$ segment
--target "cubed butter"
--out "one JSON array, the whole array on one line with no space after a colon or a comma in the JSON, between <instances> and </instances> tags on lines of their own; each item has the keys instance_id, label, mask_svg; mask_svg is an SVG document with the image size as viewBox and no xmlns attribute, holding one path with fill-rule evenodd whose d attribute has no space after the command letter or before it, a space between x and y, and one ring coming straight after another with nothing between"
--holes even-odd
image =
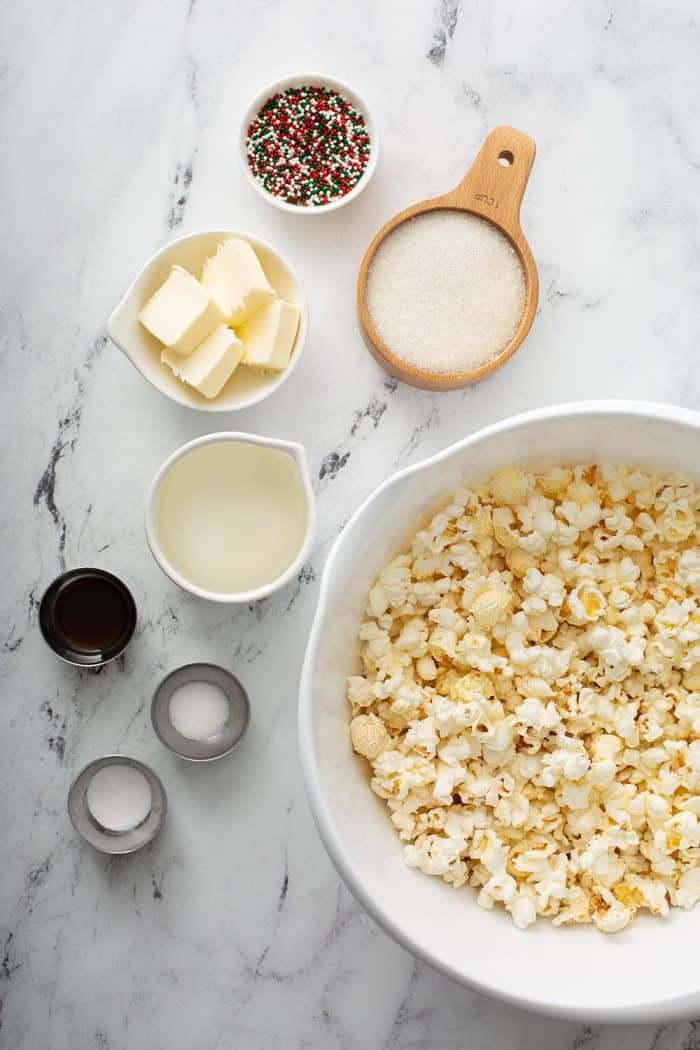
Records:
<instances>
[{"instance_id":1,"label":"cubed butter","mask_svg":"<svg viewBox=\"0 0 700 1050\"><path fill-rule=\"evenodd\" d=\"M191 353L225 318L225 313L215 298L206 287L182 267L175 265L164 283L144 306L139 315L140 322L162 343L176 354L185 356Z\"/></svg>"},{"instance_id":2,"label":"cubed butter","mask_svg":"<svg viewBox=\"0 0 700 1050\"><path fill-rule=\"evenodd\" d=\"M173 352L171 348L165 348L161 354L161 361L168 365L177 377L197 390L208 399L214 398L221 390L243 357L243 345L232 330L224 324L219 324L209 336L186 357L182 357Z\"/></svg>"},{"instance_id":3,"label":"cubed butter","mask_svg":"<svg viewBox=\"0 0 700 1050\"><path fill-rule=\"evenodd\" d=\"M245 241L237 238L229 238L220 244L216 254L208 258L204 264L201 280L220 304L231 325L238 326L260 308L273 300L276 294L267 278L252 246Z\"/></svg>"},{"instance_id":4,"label":"cubed butter","mask_svg":"<svg viewBox=\"0 0 700 1050\"><path fill-rule=\"evenodd\" d=\"M238 334L244 345L244 353L243 364L264 370L281 371L288 365L298 326L300 310L297 306L280 299L276 299L260 309L241 326Z\"/></svg>"}]
</instances>

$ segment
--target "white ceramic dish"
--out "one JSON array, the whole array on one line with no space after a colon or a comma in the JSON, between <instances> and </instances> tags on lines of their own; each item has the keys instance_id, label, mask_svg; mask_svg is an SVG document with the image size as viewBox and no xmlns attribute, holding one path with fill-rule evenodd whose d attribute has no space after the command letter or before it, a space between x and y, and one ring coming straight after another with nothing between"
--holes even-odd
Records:
<instances>
[{"instance_id":1,"label":"white ceramic dish","mask_svg":"<svg viewBox=\"0 0 700 1050\"><path fill-rule=\"evenodd\" d=\"M398 942L452 978L491 997L559 1017L603 1023L645 1023L700 1016L700 971L697 965L697 945L700 938L700 905L688 913L674 908L669 918L638 917L625 932L607 937L593 928L558 929L542 919L526 932L519 931L504 912L479 909L472 889L456 890L403 864L402 848L383 803L370 792L367 763L354 755L349 744L345 678L358 669L357 628L363 616L367 592L382 565L405 546L437 501L460 484L486 477L502 465L608 461L700 475L700 414L662 404L610 401L555 406L511 418L481 431L387 480L360 506L328 556L302 674L300 702L300 742L302 765L311 807L326 848L344 881L373 918Z\"/></svg>"},{"instance_id":2,"label":"white ceramic dish","mask_svg":"<svg viewBox=\"0 0 700 1050\"><path fill-rule=\"evenodd\" d=\"M173 401L201 411L212 412L233 411L249 407L265 399L286 382L299 363L306 340L308 325L308 310L301 284L287 260L267 243L247 233L238 231L219 229L188 235L173 241L158 251L139 271L109 319L107 327L110 338L124 353L145 379ZM174 376L172 372L160 359L162 345L139 323L138 316L144 304L164 281L173 265L178 264L199 277L205 259L216 251L217 246L227 237L240 237L252 245L270 282L281 297L300 306L300 319L289 366L279 374L264 374L239 366L216 398L209 400Z\"/></svg>"},{"instance_id":3,"label":"white ceramic dish","mask_svg":"<svg viewBox=\"0 0 700 1050\"><path fill-rule=\"evenodd\" d=\"M376 127L368 107L362 98L344 82L323 74L309 73L289 76L271 83L255 96L243 113L239 133L239 154L244 175L248 182L263 199L281 210L306 215L324 214L338 209L357 197L368 184L376 167L379 151L379 141ZM370 139L371 149L368 164L358 182L348 194L325 205L310 207L291 204L269 193L252 174L247 161L246 146L248 128L264 104L274 95L292 87L299 87L309 85L326 87L339 93L363 116Z\"/></svg>"},{"instance_id":4,"label":"white ceramic dish","mask_svg":"<svg viewBox=\"0 0 700 1050\"><path fill-rule=\"evenodd\" d=\"M198 597L215 602L233 604L250 603L260 600L285 586L295 577L308 557L314 542L316 526L315 502L305 450L302 445L292 442L267 438L256 435L238 432L219 432L200 437L183 445L164 461L151 482L146 501L145 524L147 542L152 555L163 572L182 589ZM159 485L172 466L191 451L204 445L223 441L240 442L277 449L289 455L294 462L302 485L306 501L307 514L305 535L297 556L284 572L274 580L256 589L232 593L226 593L205 590L182 576L169 562L158 539L154 521L155 499Z\"/></svg>"}]
</instances>

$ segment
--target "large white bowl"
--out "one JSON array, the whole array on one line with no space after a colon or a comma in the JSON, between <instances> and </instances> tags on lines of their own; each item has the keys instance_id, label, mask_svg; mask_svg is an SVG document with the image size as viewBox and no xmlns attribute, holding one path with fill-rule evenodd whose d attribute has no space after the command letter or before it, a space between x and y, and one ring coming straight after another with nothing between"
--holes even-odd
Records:
<instances>
[{"instance_id":1,"label":"large white bowl","mask_svg":"<svg viewBox=\"0 0 700 1050\"><path fill-rule=\"evenodd\" d=\"M509 463L530 465L604 461L700 475L700 414L661 404L616 401L562 405L527 413L490 426L384 482L359 508L341 534L327 560L302 675L300 703L300 745L303 769L312 812L325 845L344 882L375 920L403 946L454 979L489 996L525 1008L565 1018L606 1023L645 1023L700 1016L700 905L688 913L674 908L668 918L639 917L622 933L607 937L593 928L555 928L545 919L521 933L504 912L479 909L473 889L458 890L408 867L402 861L402 848L383 803L370 792L367 764L352 753L348 737L348 710L345 694L346 676L359 668L357 630L362 619L367 592L383 564L402 549L436 501L462 483L476 480Z\"/></svg>"}]
</instances>

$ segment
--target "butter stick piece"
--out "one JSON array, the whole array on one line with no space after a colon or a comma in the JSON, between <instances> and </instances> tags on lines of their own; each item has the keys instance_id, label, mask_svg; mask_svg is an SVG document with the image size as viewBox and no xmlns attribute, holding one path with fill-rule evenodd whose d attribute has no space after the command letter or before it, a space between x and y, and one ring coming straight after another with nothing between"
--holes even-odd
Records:
<instances>
[{"instance_id":1,"label":"butter stick piece","mask_svg":"<svg viewBox=\"0 0 700 1050\"><path fill-rule=\"evenodd\" d=\"M174 265L164 283L144 306L139 315L140 322L162 343L176 354L187 355L225 318L224 312L209 291L191 274L180 266Z\"/></svg>"},{"instance_id":2,"label":"butter stick piece","mask_svg":"<svg viewBox=\"0 0 700 1050\"><path fill-rule=\"evenodd\" d=\"M260 309L241 326L238 334L244 345L243 364L259 369L269 371L281 371L287 367L296 335L300 313L298 306L276 298L272 303Z\"/></svg>"},{"instance_id":3,"label":"butter stick piece","mask_svg":"<svg viewBox=\"0 0 700 1050\"><path fill-rule=\"evenodd\" d=\"M220 392L243 357L243 345L232 330L224 324L219 324L209 336L186 357L181 357L166 347L161 354L161 361L169 366L177 377L197 390L206 398L212 399Z\"/></svg>"},{"instance_id":4,"label":"butter stick piece","mask_svg":"<svg viewBox=\"0 0 700 1050\"><path fill-rule=\"evenodd\" d=\"M275 292L268 280L253 248L248 242L238 238L229 238L220 244L216 254L205 260L201 280L220 304L230 324L238 326L259 309L275 298Z\"/></svg>"}]
</instances>

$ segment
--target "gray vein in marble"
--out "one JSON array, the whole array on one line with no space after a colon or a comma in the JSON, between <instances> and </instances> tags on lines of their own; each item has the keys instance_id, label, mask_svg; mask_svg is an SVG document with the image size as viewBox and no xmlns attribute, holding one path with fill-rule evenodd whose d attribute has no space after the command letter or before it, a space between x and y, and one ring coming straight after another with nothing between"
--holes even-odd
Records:
<instances>
[{"instance_id":1,"label":"gray vein in marble","mask_svg":"<svg viewBox=\"0 0 700 1050\"><path fill-rule=\"evenodd\" d=\"M5 937L2 949L2 957L0 960L0 981L3 984L9 983L20 969L21 965L16 956L13 943L14 937L14 933L10 930ZM2 1029L2 1011L3 997L0 995L0 1029Z\"/></svg>"},{"instance_id":2,"label":"gray vein in marble","mask_svg":"<svg viewBox=\"0 0 700 1050\"><path fill-rule=\"evenodd\" d=\"M62 460L73 452L79 438L85 392L85 374L91 370L107 344L107 335L101 332L93 341L83 362L82 367L74 372L75 391L70 407L60 418L47 463L36 485L33 497L33 504L36 509L43 503L57 530L57 557L60 570L64 571L66 567L65 552L67 537L67 523L58 501L56 492L58 467Z\"/></svg>"},{"instance_id":3,"label":"gray vein in marble","mask_svg":"<svg viewBox=\"0 0 700 1050\"><path fill-rule=\"evenodd\" d=\"M198 71L195 62L188 58L185 82L186 96L186 105L189 111L185 115L185 122L192 141L185 158L176 164L170 195L166 222L169 230L173 231L183 223L189 199L198 147L197 142L197 121L199 108L198 87ZM193 4L188 14L188 19L193 9Z\"/></svg>"},{"instance_id":4,"label":"gray vein in marble","mask_svg":"<svg viewBox=\"0 0 700 1050\"><path fill-rule=\"evenodd\" d=\"M178 162L173 179L173 186L171 192L167 218L166 222L169 230L174 230L183 222L193 176L193 161L189 161L184 164Z\"/></svg>"},{"instance_id":5,"label":"gray vein in marble","mask_svg":"<svg viewBox=\"0 0 700 1050\"><path fill-rule=\"evenodd\" d=\"M658 1027L648 1050L700 1050L700 1020L686 1022L668 1023Z\"/></svg>"},{"instance_id":6,"label":"gray vein in marble","mask_svg":"<svg viewBox=\"0 0 700 1050\"><path fill-rule=\"evenodd\" d=\"M351 452L347 451L341 455L340 453L333 451L325 456L319 469L318 476L319 480L323 480L327 477L331 480L345 467L350 457Z\"/></svg>"},{"instance_id":7,"label":"gray vein in marble","mask_svg":"<svg viewBox=\"0 0 700 1050\"><path fill-rule=\"evenodd\" d=\"M82 408L79 402L59 420L56 436L52 445L47 464L37 484L33 498L34 506L38 508L43 502L56 528L58 535L57 545L58 559L61 571L65 571L65 552L67 525L62 512L59 509L56 496L57 470L59 463L67 452L72 452L79 437ZM78 397L82 397L82 390L79 390Z\"/></svg>"},{"instance_id":8,"label":"gray vein in marble","mask_svg":"<svg viewBox=\"0 0 700 1050\"><path fill-rule=\"evenodd\" d=\"M396 1011L389 1034L381 1050L395 1050L400 1044L405 1026L417 1019L417 1015L412 1011L411 1004L418 980L421 965L415 961L403 996Z\"/></svg>"},{"instance_id":9,"label":"gray vein in marble","mask_svg":"<svg viewBox=\"0 0 700 1050\"><path fill-rule=\"evenodd\" d=\"M439 410L434 404L429 410L423 421L416 426L412 431L408 439L398 452L393 465L398 468L406 463L418 446L423 435L430 430L439 420Z\"/></svg>"},{"instance_id":10,"label":"gray vein in marble","mask_svg":"<svg viewBox=\"0 0 700 1050\"><path fill-rule=\"evenodd\" d=\"M649 1050L665 1050L673 1045L674 1028L674 1024L665 1024L658 1027L654 1034L653 1040Z\"/></svg>"},{"instance_id":11,"label":"gray vein in marble","mask_svg":"<svg viewBox=\"0 0 700 1050\"><path fill-rule=\"evenodd\" d=\"M350 430L350 435L354 437L361 428L364 420L369 420L375 430L388 407L389 399L395 392L397 388L397 380L389 376L384 380L383 385L384 396L374 396L363 409L354 411L353 423Z\"/></svg>"},{"instance_id":12,"label":"gray vein in marble","mask_svg":"<svg viewBox=\"0 0 700 1050\"><path fill-rule=\"evenodd\" d=\"M21 896L12 910L12 918L13 928L9 928L9 920L5 924L3 960L0 969L0 985L16 986L16 974L23 971L27 962L24 951L20 956L18 952L19 933L29 926L38 903L37 897L53 869L56 847L53 847L41 860L33 863L26 872ZM0 995L0 1031L4 1026L4 1005L7 994L7 989L4 995Z\"/></svg>"},{"instance_id":13,"label":"gray vein in marble","mask_svg":"<svg viewBox=\"0 0 700 1050\"><path fill-rule=\"evenodd\" d=\"M674 118L668 113L666 117L666 123L681 154L688 164L697 171L700 171L700 161L696 160L691 154L689 149Z\"/></svg>"},{"instance_id":14,"label":"gray vein in marble","mask_svg":"<svg viewBox=\"0 0 700 1050\"><path fill-rule=\"evenodd\" d=\"M484 108L482 96L476 89L468 84L463 82L461 85L460 92L458 96L458 102L469 104L476 112L482 112Z\"/></svg>"},{"instance_id":15,"label":"gray vein in marble","mask_svg":"<svg viewBox=\"0 0 700 1050\"><path fill-rule=\"evenodd\" d=\"M119 739L115 750L119 751L122 747L127 739L129 739L131 729L140 719L146 707L146 700L140 700L132 716L127 723Z\"/></svg>"},{"instance_id":16,"label":"gray vein in marble","mask_svg":"<svg viewBox=\"0 0 700 1050\"><path fill-rule=\"evenodd\" d=\"M139 635L148 634L157 630L161 644L165 645L170 637L175 637L179 631L180 625L180 612L172 603L168 602L156 617L152 617L140 624L137 629Z\"/></svg>"},{"instance_id":17,"label":"gray vein in marble","mask_svg":"<svg viewBox=\"0 0 700 1050\"><path fill-rule=\"evenodd\" d=\"M316 570L311 562L306 562L300 570L287 600L286 611L288 612L296 602L303 589L314 583L317 578L317 574Z\"/></svg>"},{"instance_id":18,"label":"gray vein in marble","mask_svg":"<svg viewBox=\"0 0 700 1050\"><path fill-rule=\"evenodd\" d=\"M83 520L77 539L77 548L80 550L82 546L82 542L84 535L89 523L93 508L93 504L89 502L84 512Z\"/></svg>"},{"instance_id":19,"label":"gray vein in marble","mask_svg":"<svg viewBox=\"0 0 700 1050\"><path fill-rule=\"evenodd\" d=\"M599 1039L601 1030L598 1027L586 1025L577 1030L573 1035L571 1040L568 1045L568 1050L592 1050Z\"/></svg>"},{"instance_id":20,"label":"gray vein in marble","mask_svg":"<svg viewBox=\"0 0 700 1050\"><path fill-rule=\"evenodd\" d=\"M40 711L48 723L47 738L47 745L50 750L55 753L59 762L63 762L66 748L66 742L65 735L67 726L67 722L66 718L55 711L51 702L47 700L41 706Z\"/></svg>"},{"instance_id":21,"label":"gray vein in marble","mask_svg":"<svg viewBox=\"0 0 700 1050\"><path fill-rule=\"evenodd\" d=\"M388 377L383 380L381 394L373 396L364 407L353 412L347 439L325 455L322 459L317 474L318 481L328 483L334 480L339 473L347 465L355 446L366 439L377 430L388 408L390 400L397 388L397 381L392 377Z\"/></svg>"},{"instance_id":22,"label":"gray vein in marble","mask_svg":"<svg viewBox=\"0 0 700 1050\"><path fill-rule=\"evenodd\" d=\"M25 625L22 633L18 633L19 629L17 624L13 624L10 628L0 647L0 653L7 654L11 654L17 651L22 644L30 627L37 617L40 602L36 595L35 589L31 588L26 599L26 608L24 612Z\"/></svg>"},{"instance_id":23,"label":"gray vein in marble","mask_svg":"<svg viewBox=\"0 0 700 1050\"><path fill-rule=\"evenodd\" d=\"M289 888L289 873L288 856L285 849L284 858L284 868L273 929L255 964L253 979L263 976L262 967L272 947L279 925L280 919Z\"/></svg>"},{"instance_id":24,"label":"gray vein in marble","mask_svg":"<svg viewBox=\"0 0 700 1050\"><path fill-rule=\"evenodd\" d=\"M579 291L561 288L556 279L552 279L548 284L544 292L544 296L540 297L537 313L539 315L543 307L542 299L554 309L566 301L575 301L580 308L586 311L598 308L605 300L605 296L600 296L596 298L585 298Z\"/></svg>"},{"instance_id":25,"label":"gray vein in marble","mask_svg":"<svg viewBox=\"0 0 700 1050\"><path fill-rule=\"evenodd\" d=\"M690 1022L689 1029L684 1042L682 1050L700 1050L700 1020Z\"/></svg>"},{"instance_id":26,"label":"gray vein in marble","mask_svg":"<svg viewBox=\"0 0 700 1050\"><path fill-rule=\"evenodd\" d=\"M430 48L427 55L429 61L439 68L444 64L449 46L453 38L459 19L462 7L462 0L438 0L434 11L433 22L433 34Z\"/></svg>"},{"instance_id":27,"label":"gray vein in marble","mask_svg":"<svg viewBox=\"0 0 700 1050\"><path fill-rule=\"evenodd\" d=\"M556 300L571 298L573 293L561 289L557 286L556 281L552 280L547 288L545 295L546 300L551 303Z\"/></svg>"},{"instance_id":28,"label":"gray vein in marble","mask_svg":"<svg viewBox=\"0 0 700 1050\"><path fill-rule=\"evenodd\" d=\"M271 967L259 976L279 982L288 981L305 975L316 969L321 960L331 947L333 947L355 917L359 907L353 899L349 897L343 885L339 885L336 894L336 903L335 910L330 928L323 933L316 949L307 961L295 970Z\"/></svg>"}]
</instances>

